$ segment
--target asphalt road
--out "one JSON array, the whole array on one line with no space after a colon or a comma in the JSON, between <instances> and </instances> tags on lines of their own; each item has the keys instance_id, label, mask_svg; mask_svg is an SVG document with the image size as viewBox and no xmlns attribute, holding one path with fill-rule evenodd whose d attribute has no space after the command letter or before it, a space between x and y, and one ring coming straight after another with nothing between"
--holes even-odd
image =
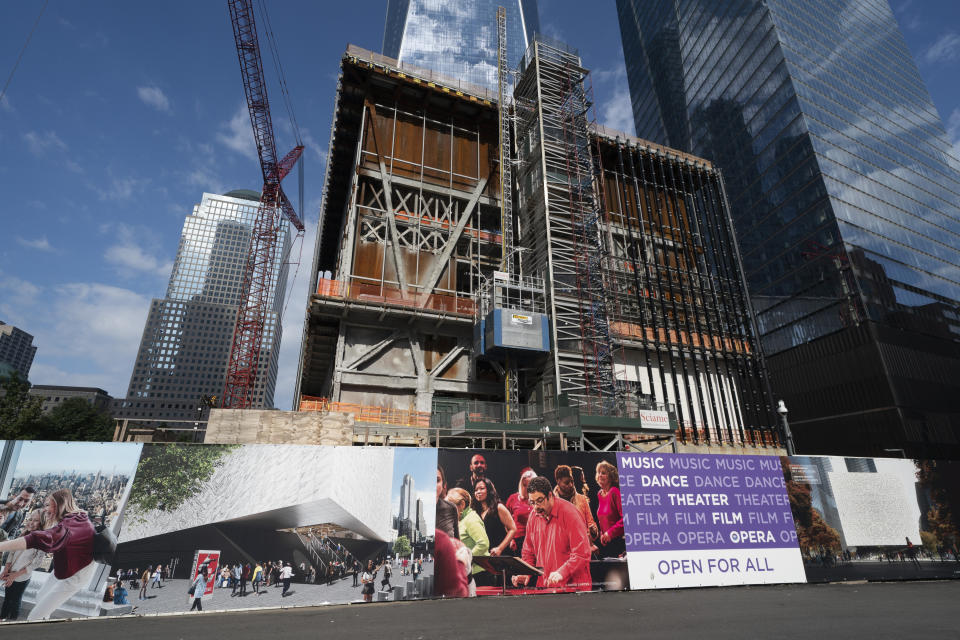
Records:
<instances>
[{"instance_id":1,"label":"asphalt road","mask_svg":"<svg viewBox=\"0 0 960 640\"><path fill-rule=\"evenodd\" d=\"M881 639L960 638L960 581L772 586L559 595L331 606L264 611L215 613L16 624L2 628L6 636L23 640L49 638L77 640L112 638L161 639L196 638L343 638L423 640L440 639L537 639L682 638L718 640L752 638L801 639L858 638Z\"/></svg>"}]
</instances>

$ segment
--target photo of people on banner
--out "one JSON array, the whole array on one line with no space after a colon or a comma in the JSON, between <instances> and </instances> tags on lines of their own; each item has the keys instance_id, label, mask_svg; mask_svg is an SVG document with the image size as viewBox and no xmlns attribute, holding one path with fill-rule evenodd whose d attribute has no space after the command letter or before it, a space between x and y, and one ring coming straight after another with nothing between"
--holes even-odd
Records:
<instances>
[{"instance_id":1,"label":"photo of people on banner","mask_svg":"<svg viewBox=\"0 0 960 640\"><path fill-rule=\"evenodd\" d=\"M819 457L795 456L781 460L807 578L811 582L854 580L935 579L960 577L960 463L948 461L870 458Z\"/></svg>"},{"instance_id":2,"label":"photo of people on banner","mask_svg":"<svg viewBox=\"0 0 960 640\"><path fill-rule=\"evenodd\" d=\"M5 621L50 619L99 615L116 539L120 529L142 445L137 443L114 443L7 441L1 443L3 466L0 470L0 550L3 565L0 569L1 619Z\"/></svg>"},{"instance_id":3,"label":"photo of people on banner","mask_svg":"<svg viewBox=\"0 0 960 640\"><path fill-rule=\"evenodd\" d=\"M435 595L449 597L629 589L623 534L623 518L615 454L553 451L441 450L438 454L437 482Z\"/></svg>"}]
</instances>

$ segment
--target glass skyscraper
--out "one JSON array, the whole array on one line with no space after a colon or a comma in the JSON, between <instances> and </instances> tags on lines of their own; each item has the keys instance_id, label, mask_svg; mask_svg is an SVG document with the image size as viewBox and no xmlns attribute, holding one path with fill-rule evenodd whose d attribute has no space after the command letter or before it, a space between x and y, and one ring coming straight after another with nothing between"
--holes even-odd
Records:
<instances>
[{"instance_id":1,"label":"glass skyscraper","mask_svg":"<svg viewBox=\"0 0 960 640\"><path fill-rule=\"evenodd\" d=\"M257 214L260 194L249 190L236 190L223 195L204 193L201 202L185 220L177 253L165 297L152 301L130 382L128 394L117 417L153 422L199 419L204 398L219 397L223 391L237 313L243 294L243 273L250 242L251 229ZM278 232L277 253L273 260L270 306L253 398L253 408L272 408L277 375L281 334L280 315L286 287L290 238L285 220Z\"/></svg>"},{"instance_id":2,"label":"glass skyscraper","mask_svg":"<svg viewBox=\"0 0 960 640\"><path fill-rule=\"evenodd\" d=\"M4 375L6 368L18 371L24 380L28 379L29 373L37 348L32 342L33 336L14 326L0 320L0 376Z\"/></svg>"},{"instance_id":3,"label":"glass skyscraper","mask_svg":"<svg viewBox=\"0 0 960 640\"><path fill-rule=\"evenodd\" d=\"M516 69L534 33L539 31L539 20L536 0L458 0L454 2L439 0L389 0L384 32L383 54L400 62L435 71L445 76L497 91L497 7L502 6L506 8L508 53L508 69Z\"/></svg>"},{"instance_id":4,"label":"glass skyscraper","mask_svg":"<svg viewBox=\"0 0 960 640\"><path fill-rule=\"evenodd\" d=\"M808 452L884 455L882 448L903 448L909 454L960 455L960 174L947 135L886 0L617 0L617 5L637 135L711 159L724 171L727 192L775 393L786 400L799 449Z\"/></svg>"}]
</instances>

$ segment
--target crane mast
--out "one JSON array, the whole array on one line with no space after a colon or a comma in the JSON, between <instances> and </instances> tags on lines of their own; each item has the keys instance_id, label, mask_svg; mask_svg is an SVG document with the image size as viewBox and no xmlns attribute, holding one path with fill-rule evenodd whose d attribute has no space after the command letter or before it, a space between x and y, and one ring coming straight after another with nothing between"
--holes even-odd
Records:
<instances>
[{"instance_id":1,"label":"crane mast","mask_svg":"<svg viewBox=\"0 0 960 640\"><path fill-rule=\"evenodd\" d=\"M248 408L252 406L272 288L277 267L277 254L281 245L282 222L284 217L301 233L305 228L281 187L281 181L292 170L302 153L304 145L298 144L283 159L278 159L265 78L251 0L228 0L228 4L248 109L255 139L263 178L263 186L257 214L251 232L250 246L244 269L242 295L233 337L222 403L223 408Z\"/></svg>"}]
</instances>

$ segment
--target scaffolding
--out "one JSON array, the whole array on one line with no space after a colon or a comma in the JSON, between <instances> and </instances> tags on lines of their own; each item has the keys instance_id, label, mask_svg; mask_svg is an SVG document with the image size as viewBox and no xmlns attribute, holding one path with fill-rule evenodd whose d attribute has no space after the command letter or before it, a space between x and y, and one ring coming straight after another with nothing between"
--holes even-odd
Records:
<instances>
[{"instance_id":1,"label":"scaffolding","mask_svg":"<svg viewBox=\"0 0 960 640\"><path fill-rule=\"evenodd\" d=\"M503 6L497 8L498 56L498 107L500 192L502 253L500 270L509 278L514 272L514 238L513 227L511 147L509 93L509 74L507 62L507 51L506 10ZM507 412L507 420L519 410L519 370L515 359L507 354L504 365L504 389Z\"/></svg>"},{"instance_id":2,"label":"scaffolding","mask_svg":"<svg viewBox=\"0 0 960 640\"><path fill-rule=\"evenodd\" d=\"M593 449L622 445L621 439L675 438L698 443L765 446L776 441L771 403L719 173L705 161L592 124L589 77L574 49L538 36L521 61L512 100L506 92L510 75L501 57L499 103L420 77L352 47L345 56L323 221L305 350L300 410L350 412L364 431L363 442L378 434L393 437L430 431L430 438L483 438L495 432L505 448L512 437L572 438ZM645 424L669 414L670 431L662 433ZM504 38L502 14L496 26Z\"/></svg>"},{"instance_id":3,"label":"scaffolding","mask_svg":"<svg viewBox=\"0 0 960 640\"><path fill-rule=\"evenodd\" d=\"M718 172L706 165L618 134L613 138L598 134L598 146L606 168L603 173L606 232L610 248L607 277L611 283L613 340L628 347L638 374L633 382L638 397L670 402L677 416L681 437L710 444L718 442L764 444L770 439L770 429L776 422L765 383L766 375L747 307L746 291Z\"/></svg>"},{"instance_id":4,"label":"scaffolding","mask_svg":"<svg viewBox=\"0 0 960 640\"><path fill-rule=\"evenodd\" d=\"M521 77L514 95L517 103L517 134L520 159L522 218L528 222L525 237L532 246L532 265L550 273L548 297L555 326L555 356L552 371L544 371L544 396L566 394L573 402L598 408L603 415L622 412L622 394L616 383L604 269L604 248L601 238L601 216L588 116L591 104L587 70L582 67L576 51L540 36L529 47L521 66Z\"/></svg>"}]
</instances>

